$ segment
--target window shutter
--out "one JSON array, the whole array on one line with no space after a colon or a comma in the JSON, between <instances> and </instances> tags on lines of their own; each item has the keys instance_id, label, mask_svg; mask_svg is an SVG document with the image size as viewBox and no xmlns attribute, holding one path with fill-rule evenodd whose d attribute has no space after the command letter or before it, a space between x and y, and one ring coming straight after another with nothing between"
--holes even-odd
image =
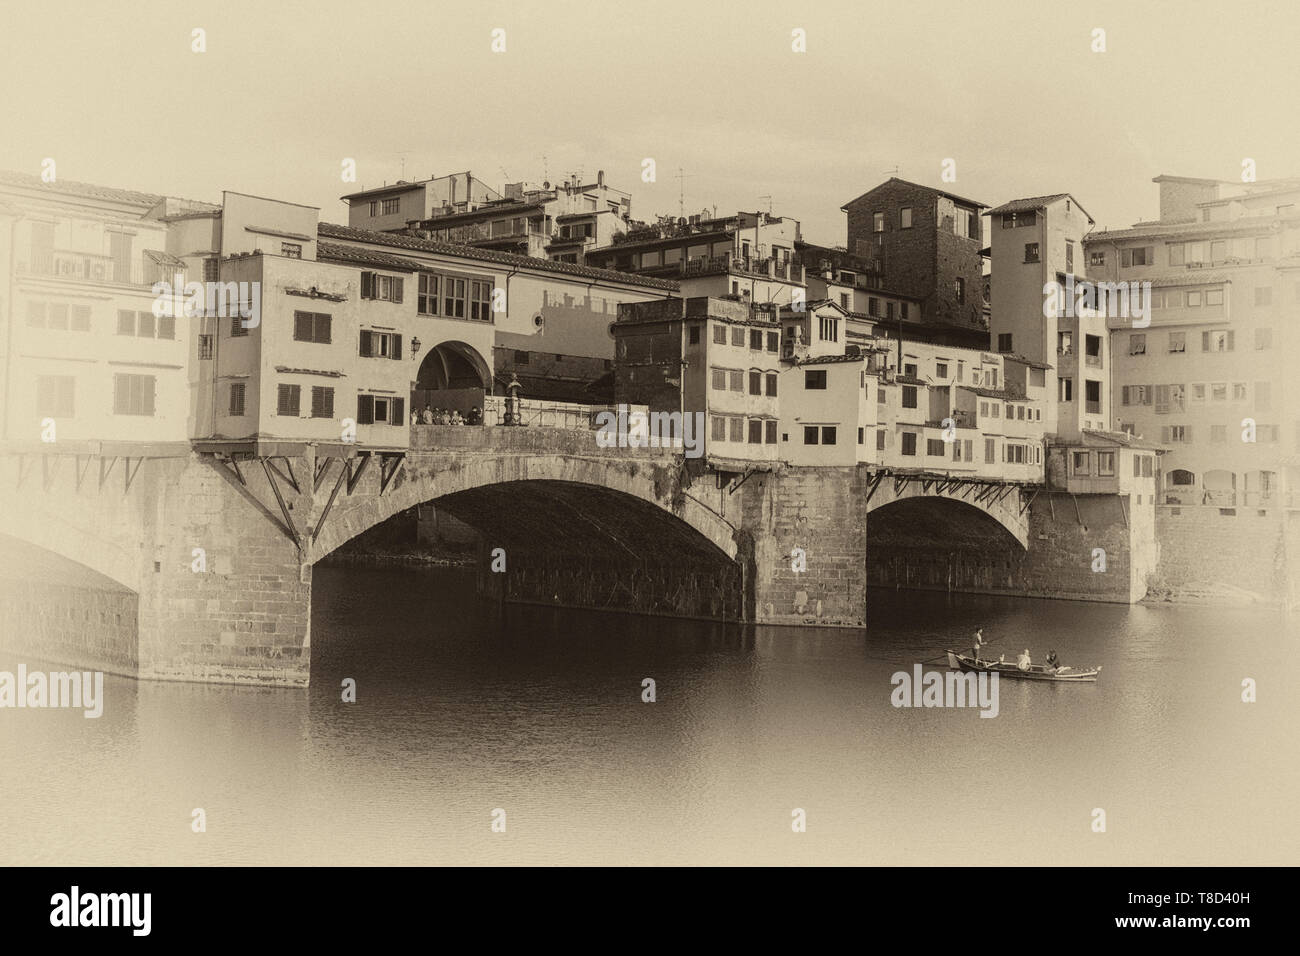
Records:
<instances>
[{"instance_id":1,"label":"window shutter","mask_svg":"<svg viewBox=\"0 0 1300 956\"><path fill-rule=\"evenodd\" d=\"M318 329L317 341L326 344L332 343L332 316L329 314L317 314L317 331Z\"/></svg>"},{"instance_id":2,"label":"window shutter","mask_svg":"<svg viewBox=\"0 0 1300 956\"><path fill-rule=\"evenodd\" d=\"M1129 386L1122 386L1122 405L1127 406L1130 404L1129 397Z\"/></svg>"},{"instance_id":3,"label":"window shutter","mask_svg":"<svg viewBox=\"0 0 1300 956\"><path fill-rule=\"evenodd\" d=\"M1149 386L1144 386L1144 390L1143 405L1151 405L1153 401L1153 387L1148 385Z\"/></svg>"},{"instance_id":4,"label":"window shutter","mask_svg":"<svg viewBox=\"0 0 1300 956\"><path fill-rule=\"evenodd\" d=\"M1202 349L1203 352L1208 352L1210 349L1210 333L1207 331L1203 331L1201 335Z\"/></svg>"},{"instance_id":5,"label":"window shutter","mask_svg":"<svg viewBox=\"0 0 1300 956\"><path fill-rule=\"evenodd\" d=\"M294 336L295 340L309 342L313 340L313 318L312 313L300 311L295 311L294 316Z\"/></svg>"},{"instance_id":6,"label":"window shutter","mask_svg":"<svg viewBox=\"0 0 1300 956\"><path fill-rule=\"evenodd\" d=\"M324 388L317 386L313 386L311 393L311 415L313 418L322 417L323 406L324 402Z\"/></svg>"},{"instance_id":7,"label":"window shutter","mask_svg":"<svg viewBox=\"0 0 1300 956\"><path fill-rule=\"evenodd\" d=\"M155 415L156 382L156 378L152 376L141 376L143 387L143 414L150 416Z\"/></svg>"},{"instance_id":8,"label":"window shutter","mask_svg":"<svg viewBox=\"0 0 1300 956\"><path fill-rule=\"evenodd\" d=\"M358 395L357 418L357 424L373 424L374 420L374 397L370 395Z\"/></svg>"},{"instance_id":9,"label":"window shutter","mask_svg":"<svg viewBox=\"0 0 1300 956\"><path fill-rule=\"evenodd\" d=\"M374 274L370 272L361 272L361 298L374 298Z\"/></svg>"},{"instance_id":10,"label":"window shutter","mask_svg":"<svg viewBox=\"0 0 1300 956\"><path fill-rule=\"evenodd\" d=\"M399 397L392 400L394 412L392 424L400 425L405 423L405 403L403 398Z\"/></svg>"},{"instance_id":11,"label":"window shutter","mask_svg":"<svg viewBox=\"0 0 1300 956\"><path fill-rule=\"evenodd\" d=\"M1235 332L1230 329L1227 333L1227 338L1226 351L1234 351Z\"/></svg>"},{"instance_id":12,"label":"window shutter","mask_svg":"<svg viewBox=\"0 0 1300 956\"><path fill-rule=\"evenodd\" d=\"M392 338L393 345L392 348L392 359L402 359L402 336L399 334L394 334Z\"/></svg>"},{"instance_id":13,"label":"window shutter","mask_svg":"<svg viewBox=\"0 0 1300 956\"><path fill-rule=\"evenodd\" d=\"M324 393L323 410L324 417L333 418L334 414L334 388L327 387L323 389Z\"/></svg>"},{"instance_id":14,"label":"window shutter","mask_svg":"<svg viewBox=\"0 0 1300 956\"><path fill-rule=\"evenodd\" d=\"M372 355L372 343L371 332L368 330L361 330L360 334L359 355L363 357L368 357Z\"/></svg>"},{"instance_id":15,"label":"window shutter","mask_svg":"<svg viewBox=\"0 0 1300 956\"><path fill-rule=\"evenodd\" d=\"M401 277L395 277L392 281L393 296L392 301L400 304L403 300L403 287L404 279Z\"/></svg>"}]
</instances>

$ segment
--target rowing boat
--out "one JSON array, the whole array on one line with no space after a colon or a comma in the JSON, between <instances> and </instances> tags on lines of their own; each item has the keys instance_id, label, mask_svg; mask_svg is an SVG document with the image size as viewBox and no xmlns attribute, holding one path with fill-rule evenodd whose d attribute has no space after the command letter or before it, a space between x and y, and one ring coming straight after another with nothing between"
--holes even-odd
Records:
<instances>
[{"instance_id":1,"label":"rowing boat","mask_svg":"<svg viewBox=\"0 0 1300 956\"><path fill-rule=\"evenodd\" d=\"M949 668L969 672L995 673L1008 678L1043 681L1076 682L1095 682L1102 666L1094 668L1052 667L1046 665L1030 665L1027 670L1020 669L1015 662L979 660L947 650Z\"/></svg>"}]
</instances>

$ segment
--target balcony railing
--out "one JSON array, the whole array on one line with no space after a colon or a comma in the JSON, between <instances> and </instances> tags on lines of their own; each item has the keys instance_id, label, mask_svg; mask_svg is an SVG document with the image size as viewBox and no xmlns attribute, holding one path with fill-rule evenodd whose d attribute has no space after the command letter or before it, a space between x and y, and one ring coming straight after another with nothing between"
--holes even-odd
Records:
<instances>
[{"instance_id":1,"label":"balcony railing","mask_svg":"<svg viewBox=\"0 0 1300 956\"><path fill-rule=\"evenodd\" d=\"M70 281L134 286L148 288L161 281L173 284L177 271L184 275L184 270L177 267L142 261L125 261L101 254L57 250L33 256L30 260L18 260L16 271L28 276L43 276Z\"/></svg>"},{"instance_id":2,"label":"balcony railing","mask_svg":"<svg viewBox=\"0 0 1300 956\"><path fill-rule=\"evenodd\" d=\"M550 237L540 226L529 223L522 225L499 223L476 223L449 227L433 228L428 230L430 238L444 242L467 243L489 241L493 240L524 239L532 237Z\"/></svg>"}]
</instances>

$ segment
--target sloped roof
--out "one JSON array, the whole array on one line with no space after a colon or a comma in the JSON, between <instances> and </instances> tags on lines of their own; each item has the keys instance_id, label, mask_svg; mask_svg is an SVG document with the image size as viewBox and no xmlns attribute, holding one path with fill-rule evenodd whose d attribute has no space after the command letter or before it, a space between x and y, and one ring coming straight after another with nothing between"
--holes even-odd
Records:
<instances>
[{"instance_id":1,"label":"sloped roof","mask_svg":"<svg viewBox=\"0 0 1300 956\"><path fill-rule=\"evenodd\" d=\"M1042 209L1055 202L1065 199L1070 199L1088 218L1090 222L1094 222L1093 218L1070 193L1059 193L1048 195L1015 199L988 211L986 215L997 215Z\"/></svg>"},{"instance_id":2,"label":"sloped roof","mask_svg":"<svg viewBox=\"0 0 1300 956\"><path fill-rule=\"evenodd\" d=\"M935 187L919 184L896 177L891 177L884 182L843 204L841 210L887 185L895 183L932 192L963 204L973 206L982 209L988 208L988 204L969 199Z\"/></svg>"},{"instance_id":3,"label":"sloped roof","mask_svg":"<svg viewBox=\"0 0 1300 956\"><path fill-rule=\"evenodd\" d=\"M396 233L380 233L329 223L319 223L318 236L325 239L335 239L359 243L369 243L451 256L539 271L568 275L579 278L641 286L674 293L680 290L677 282L641 275L535 258L527 256Z\"/></svg>"}]
</instances>

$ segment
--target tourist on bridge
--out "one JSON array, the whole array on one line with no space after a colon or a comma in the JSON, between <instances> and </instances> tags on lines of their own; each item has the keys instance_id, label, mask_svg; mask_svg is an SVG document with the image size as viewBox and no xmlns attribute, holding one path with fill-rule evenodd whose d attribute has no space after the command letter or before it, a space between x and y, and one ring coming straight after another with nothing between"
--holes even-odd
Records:
<instances>
[{"instance_id":1,"label":"tourist on bridge","mask_svg":"<svg viewBox=\"0 0 1300 956\"><path fill-rule=\"evenodd\" d=\"M474 406L468 414L466 421L466 424L471 425L482 425L483 419L481 410L478 406Z\"/></svg>"},{"instance_id":2,"label":"tourist on bridge","mask_svg":"<svg viewBox=\"0 0 1300 956\"><path fill-rule=\"evenodd\" d=\"M422 413L421 412L423 424L430 425L434 424L434 417L433 412L430 406L427 403Z\"/></svg>"}]
</instances>

